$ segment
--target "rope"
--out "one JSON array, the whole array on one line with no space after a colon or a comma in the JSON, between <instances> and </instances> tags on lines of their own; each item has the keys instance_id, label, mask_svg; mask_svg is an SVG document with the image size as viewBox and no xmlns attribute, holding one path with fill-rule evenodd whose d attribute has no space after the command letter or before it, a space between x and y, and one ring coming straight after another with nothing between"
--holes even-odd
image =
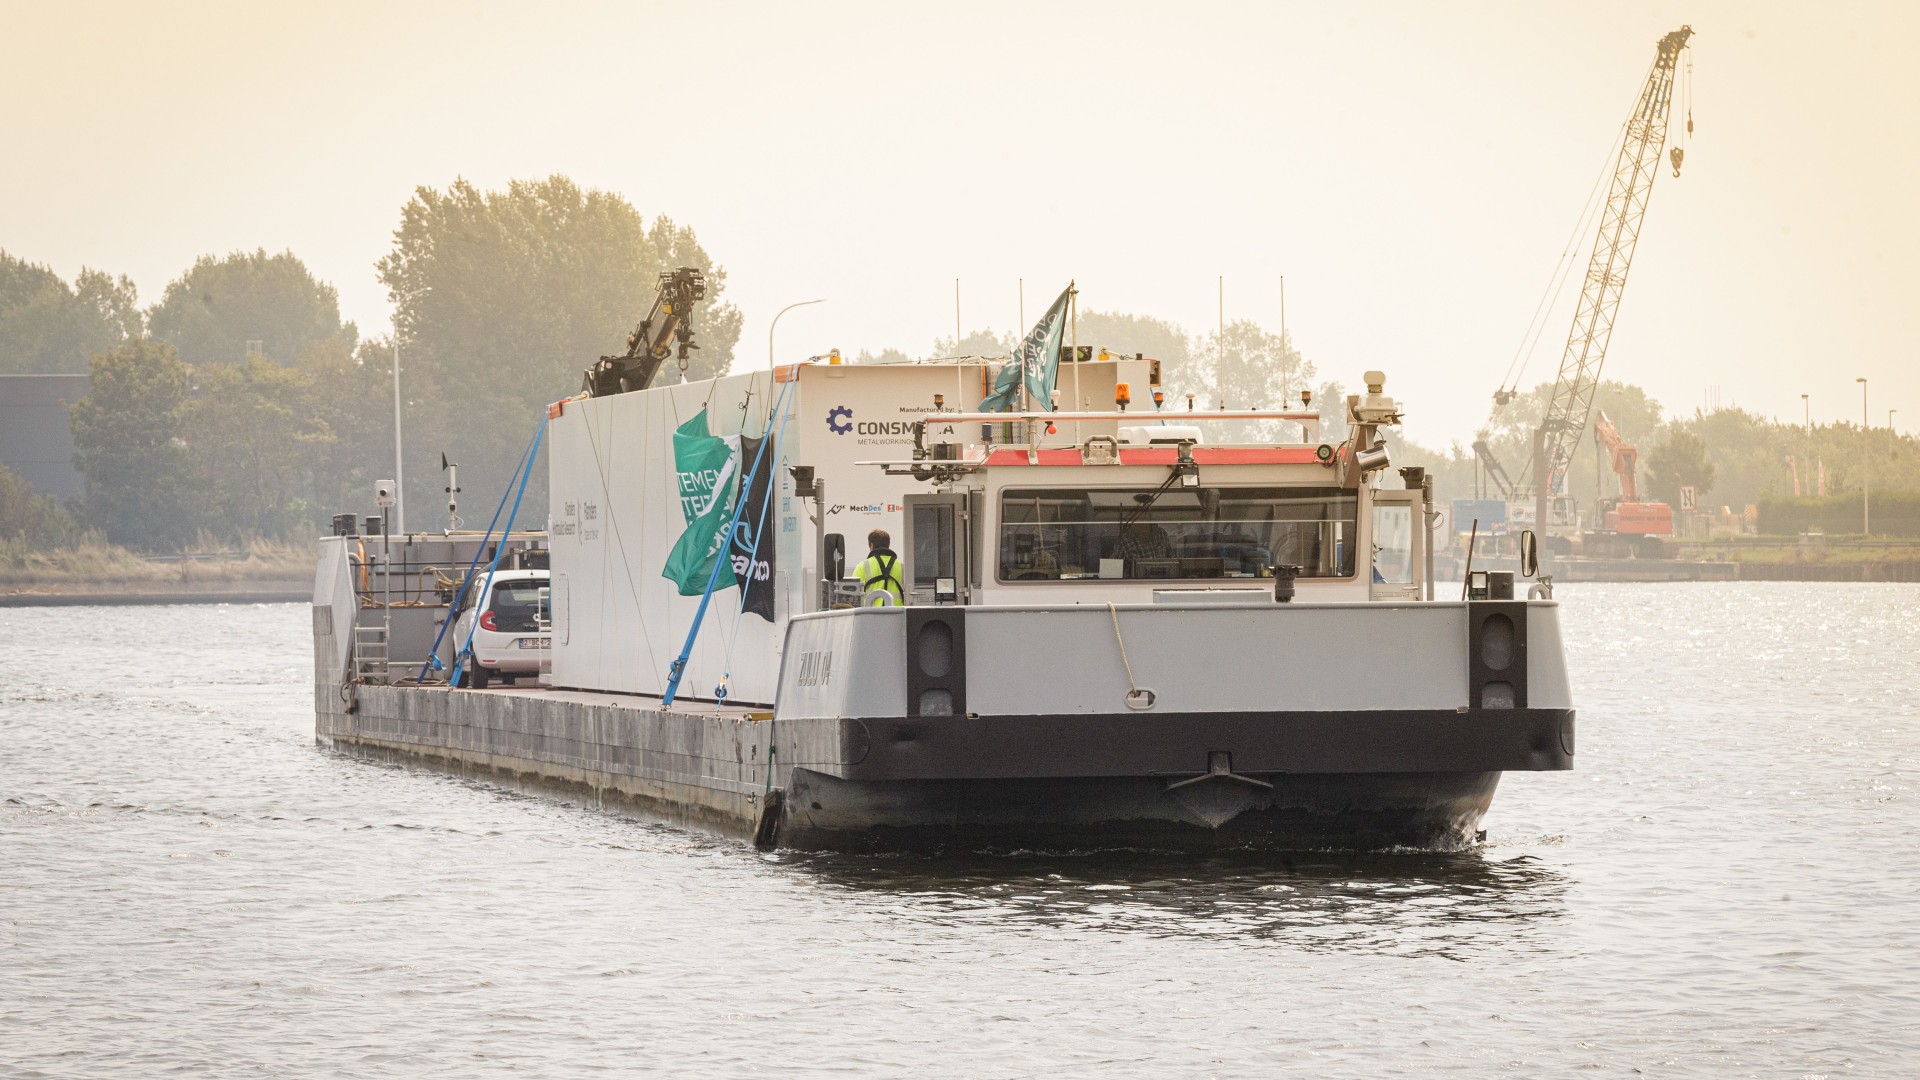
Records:
<instances>
[{"instance_id":1,"label":"rope","mask_svg":"<svg viewBox=\"0 0 1920 1080\"><path fill-rule=\"evenodd\" d=\"M1139 691L1127 655L1117 614L1117 609L1113 602L1107 602L1118 646L1129 686L1129 698L1137 695Z\"/></svg>"}]
</instances>

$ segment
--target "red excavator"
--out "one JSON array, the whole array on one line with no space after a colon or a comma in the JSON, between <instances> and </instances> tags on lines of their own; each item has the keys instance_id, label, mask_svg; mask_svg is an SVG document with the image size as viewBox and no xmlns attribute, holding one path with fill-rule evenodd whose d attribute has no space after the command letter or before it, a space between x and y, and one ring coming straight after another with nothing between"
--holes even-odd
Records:
<instances>
[{"instance_id":1,"label":"red excavator","mask_svg":"<svg viewBox=\"0 0 1920 1080\"><path fill-rule=\"evenodd\" d=\"M1672 509L1665 503L1640 501L1636 478L1637 448L1623 438L1601 409L1596 415L1594 430L1600 445L1609 453L1612 468L1620 483L1620 497L1602 500L1600 529L1582 534L1582 551L1587 557L1610 558L1634 557L1657 558L1667 555L1666 537L1673 535Z\"/></svg>"}]
</instances>

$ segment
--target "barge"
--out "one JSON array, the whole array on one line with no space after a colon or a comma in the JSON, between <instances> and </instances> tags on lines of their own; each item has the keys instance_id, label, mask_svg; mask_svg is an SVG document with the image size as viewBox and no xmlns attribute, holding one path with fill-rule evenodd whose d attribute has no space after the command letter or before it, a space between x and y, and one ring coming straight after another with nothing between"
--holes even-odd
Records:
<instances>
[{"instance_id":1,"label":"barge","mask_svg":"<svg viewBox=\"0 0 1920 1080\"><path fill-rule=\"evenodd\" d=\"M316 736L325 744L547 786L772 847L854 850L950 848L1462 848L1475 842L1502 772L1571 769L1575 718L1555 600L1514 598L1511 575L1496 575L1469 599L1431 574L1432 484L1415 469L1393 470L1380 434L1402 415L1376 371L1333 419L1311 409L1180 412L1129 408L1132 387L1161 395L1155 361L1079 358L1068 348L1056 376L1069 409L965 411L1005 369L978 358L880 366L816 362L644 390L605 385L551 405L545 425L550 501L542 531L323 537L314 591ZM550 569L549 658L537 683L477 691L446 685L467 659L444 628L462 590L497 565ZM876 531L887 534L900 580L870 587L853 575Z\"/></svg>"}]
</instances>

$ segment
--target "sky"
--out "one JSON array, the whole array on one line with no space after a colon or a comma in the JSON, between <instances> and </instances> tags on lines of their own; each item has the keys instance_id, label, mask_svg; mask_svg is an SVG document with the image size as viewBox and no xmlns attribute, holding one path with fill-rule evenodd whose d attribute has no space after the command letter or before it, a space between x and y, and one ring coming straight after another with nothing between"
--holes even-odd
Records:
<instances>
[{"instance_id":1,"label":"sky","mask_svg":"<svg viewBox=\"0 0 1920 1080\"><path fill-rule=\"evenodd\" d=\"M1665 32L1691 24L1695 130L1680 179L1660 170L1604 373L1645 387L1674 414L1716 402L1786 419L1859 420L1864 375L1873 425L1920 426L1920 184L1920 78L1906 53L1920 34L1920 5L1827 3L973 3L954 5L739 3L63 4L1 2L0 248L71 277L84 265L130 275L149 304L200 254L288 248L339 291L344 315L377 336L392 313L374 270L413 191L465 178L484 188L560 172L690 226L728 273L727 296L747 317L735 367L766 361L770 320L787 303L824 297L779 321L780 358L897 347L919 356L954 329L955 279L964 327L1005 331L1038 314L1071 278L1085 307L1153 315L1205 332L1219 315L1279 327L1283 277L1288 332L1321 373L1355 387L1363 370L1384 369L1416 441L1445 445L1480 426ZM1571 288L1550 316L1521 385L1552 379L1572 312Z\"/></svg>"}]
</instances>

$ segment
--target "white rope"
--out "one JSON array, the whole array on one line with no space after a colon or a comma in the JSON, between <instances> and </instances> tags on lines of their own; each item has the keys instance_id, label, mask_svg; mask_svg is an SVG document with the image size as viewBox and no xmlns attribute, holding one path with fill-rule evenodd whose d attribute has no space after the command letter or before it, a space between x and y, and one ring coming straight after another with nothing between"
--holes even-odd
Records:
<instances>
[{"instance_id":1,"label":"white rope","mask_svg":"<svg viewBox=\"0 0 1920 1080\"><path fill-rule=\"evenodd\" d=\"M1127 655L1117 614L1117 609L1112 602L1107 602L1118 646L1129 686L1129 698L1139 694L1139 689L1135 681Z\"/></svg>"}]
</instances>

